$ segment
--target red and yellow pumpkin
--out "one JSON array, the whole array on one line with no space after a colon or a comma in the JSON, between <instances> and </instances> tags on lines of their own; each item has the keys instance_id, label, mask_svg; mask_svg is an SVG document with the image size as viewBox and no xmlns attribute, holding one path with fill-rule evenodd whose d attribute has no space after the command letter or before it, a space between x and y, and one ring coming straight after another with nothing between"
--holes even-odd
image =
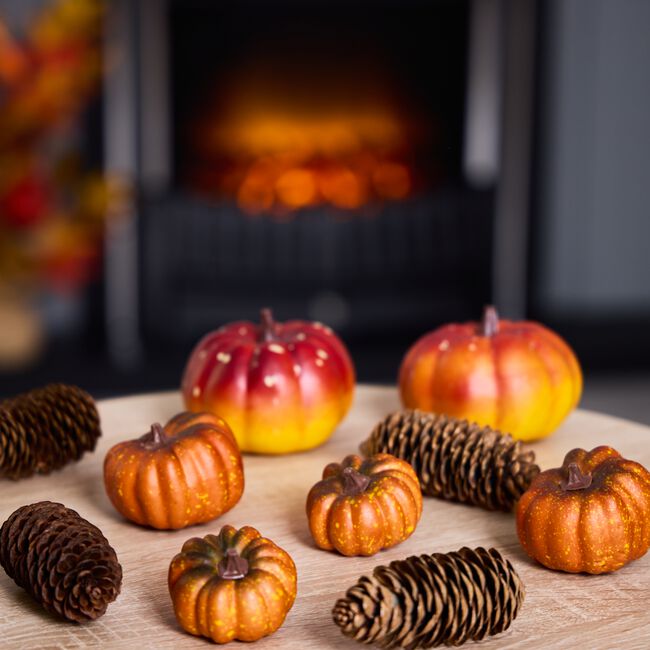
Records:
<instances>
[{"instance_id":1,"label":"red and yellow pumpkin","mask_svg":"<svg viewBox=\"0 0 650 650\"><path fill-rule=\"evenodd\" d=\"M297 575L295 565L289 554L249 525L239 529L225 525L218 534L188 540L171 562L168 577L168 585L177 621L184 630L194 635L207 637L218 643L225 643L232 640L255 641L276 631L284 621L295 600L297 587Z\"/></svg>"},{"instance_id":2,"label":"red and yellow pumpkin","mask_svg":"<svg viewBox=\"0 0 650 650\"><path fill-rule=\"evenodd\" d=\"M413 533L422 514L422 496L417 476L410 464L389 454L376 454L364 460L355 455L349 455L340 463L331 463L323 470L323 479L314 485L308 494L306 509L311 534L318 547L327 550L336 550L345 556L362 555L368 556L401 543Z\"/></svg>"},{"instance_id":3,"label":"red and yellow pumpkin","mask_svg":"<svg viewBox=\"0 0 650 650\"><path fill-rule=\"evenodd\" d=\"M482 322L445 325L419 339L407 353L401 365L399 380L402 401L405 407L446 414L505 431L522 440L538 439L551 434L578 404L582 390L582 374L576 356L564 340L547 328L535 322L500 320L494 307L487 307Z\"/></svg>"},{"instance_id":4,"label":"red and yellow pumpkin","mask_svg":"<svg viewBox=\"0 0 650 650\"><path fill-rule=\"evenodd\" d=\"M182 390L187 408L194 411L203 410L219 414L230 423L242 451L277 454L306 450L326 441L347 412L352 402L355 378L353 365L345 346L332 330L322 324L302 321L275 322L269 309L264 309L260 325L242 321L229 324L209 334L200 341L190 356L182 382Z\"/></svg>"},{"instance_id":5,"label":"red and yellow pumpkin","mask_svg":"<svg viewBox=\"0 0 650 650\"><path fill-rule=\"evenodd\" d=\"M650 473L640 464L623 458L616 450L606 446L600 446L588 452L582 449L575 449L568 453L561 468L547 470L538 475L518 503L516 512L517 530L520 541L527 554L548 568L570 572L584 572L594 574L614 571L645 554L650 546Z\"/></svg>"},{"instance_id":6,"label":"red and yellow pumpkin","mask_svg":"<svg viewBox=\"0 0 650 650\"><path fill-rule=\"evenodd\" d=\"M126 518L139 524L160 529L176 529L212 520L230 509L239 501L244 489L244 479L242 459L234 436L224 420L209 413L193 413L185 412L174 417L164 426L154 423L150 432L137 439L118 443L107 452L104 464L104 479L106 491L114 507Z\"/></svg>"}]
</instances>

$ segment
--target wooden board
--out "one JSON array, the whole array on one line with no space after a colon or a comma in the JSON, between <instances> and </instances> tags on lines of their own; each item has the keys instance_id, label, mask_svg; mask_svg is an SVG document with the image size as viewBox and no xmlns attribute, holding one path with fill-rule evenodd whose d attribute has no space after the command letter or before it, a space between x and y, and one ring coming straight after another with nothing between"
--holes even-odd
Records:
<instances>
[{"instance_id":1,"label":"wooden board","mask_svg":"<svg viewBox=\"0 0 650 650\"><path fill-rule=\"evenodd\" d=\"M112 508L103 490L102 463L106 451L117 441L145 433L152 422L165 420L181 409L180 395L173 393L110 400L99 404L104 434L95 453L55 474L16 482L2 481L1 521L22 504L48 499L63 502L100 527L116 550L125 573L121 594L102 619L83 626L65 623L46 614L0 570L0 648L208 648L210 642L183 633L176 625L166 585L168 564L187 538L217 531L222 524L253 525L288 551L297 563L299 580L297 601L279 632L255 644L258 649L361 648L346 638L332 622L330 613L335 600L362 574L371 572L373 566L415 554L456 550L462 546L495 546L508 556L521 575L528 593L519 617L508 631L479 645L483 648L650 648L650 554L612 575L596 576L568 575L545 570L528 559L518 545L513 516L425 498L423 517L413 536L401 545L370 558L348 558L316 549L310 538L304 508L307 492L326 464L355 451L377 421L399 405L395 389L360 387L350 415L328 443L312 452L281 457L245 456L246 490L238 506L213 523L174 532L148 530L125 522ZM553 437L534 445L542 469L558 465L569 448L612 444L624 455L650 466L650 428L590 412L575 412Z\"/></svg>"}]
</instances>

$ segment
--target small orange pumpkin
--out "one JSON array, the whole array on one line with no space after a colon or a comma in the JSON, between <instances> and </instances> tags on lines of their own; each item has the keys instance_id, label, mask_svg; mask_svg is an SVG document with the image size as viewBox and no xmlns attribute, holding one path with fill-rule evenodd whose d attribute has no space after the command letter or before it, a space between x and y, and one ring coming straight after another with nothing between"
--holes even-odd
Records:
<instances>
[{"instance_id":1,"label":"small orange pumpkin","mask_svg":"<svg viewBox=\"0 0 650 650\"><path fill-rule=\"evenodd\" d=\"M189 539L171 562L168 577L168 585L178 623L186 631L194 635L207 637L218 643L225 643L235 639L243 641L255 641L276 631L282 624L296 597L297 577L295 565L289 554L249 525L238 530L226 524L217 535Z\"/></svg>"},{"instance_id":2,"label":"small orange pumpkin","mask_svg":"<svg viewBox=\"0 0 650 650\"><path fill-rule=\"evenodd\" d=\"M379 453L363 460L359 456L349 455L340 463L331 463L323 470L323 479L312 487L308 495L306 507L311 534L318 547L328 550L335 549L345 556L362 555L368 556L396 545L408 538L414 531L422 512L422 496L417 477L410 464L391 455Z\"/></svg>"},{"instance_id":3,"label":"small orange pumpkin","mask_svg":"<svg viewBox=\"0 0 650 650\"><path fill-rule=\"evenodd\" d=\"M176 529L211 520L231 509L240 499L244 486L243 463L234 435L224 420L211 414L183 412L171 419L165 427L154 423L150 432L137 439L119 443L108 451L104 464L104 479L106 491L114 507L126 518L139 524L161 529Z\"/></svg>"},{"instance_id":4,"label":"small orange pumpkin","mask_svg":"<svg viewBox=\"0 0 650 650\"><path fill-rule=\"evenodd\" d=\"M541 472L533 481L518 503L516 514L518 536L523 547L529 556L549 568L575 573L580 572L595 574L614 571L645 554L650 546L650 473L640 464L623 458L615 449L601 445L589 452L582 449L574 449L567 454L562 467Z\"/></svg>"}]
</instances>

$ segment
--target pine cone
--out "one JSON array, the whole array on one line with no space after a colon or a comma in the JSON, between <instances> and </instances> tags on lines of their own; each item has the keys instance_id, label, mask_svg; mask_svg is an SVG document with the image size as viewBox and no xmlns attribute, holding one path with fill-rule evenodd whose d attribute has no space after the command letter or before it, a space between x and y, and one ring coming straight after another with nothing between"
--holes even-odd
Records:
<instances>
[{"instance_id":1,"label":"pine cone","mask_svg":"<svg viewBox=\"0 0 650 650\"><path fill-rule=\"evenodd\" d=\"M418 475L422 490L425 495L478 505L489 510L512 511L515 504L540 470L534 462L535 456L533 450L523 451L519 441L514 441L511 436L480 425L442 415L435 415L416 410L403 410L390 415L378 424L361 447L363 454L389 453L410 463Z\"/></svg>"},{"instance_id":2,"label":"pine cone","mask_svg":"<svg viewBox=\"0 0 650 650\"><path fill-rule=\"evenodd\" d=\"M104 614L108 605L119 595L122 578L122 570L114 550L98 528L81 517L77 512L57 503L45 501L20 507L5 522L0 530L0 563L10 577L48 611L59 615L67 620L79 622L96 619Z\"/></svg>"},{"instance_id":3,"label":"pine cone","mask_svg":"<svg viewBox=\"0 0 650 650\"><path fill-rule=\"evenodd\" d=\"M79 460L84 452L93 450L101 433L98 413L92 397L78 387L61 384L53 384L0 402L0 476L15 479L30 476L36 472L46 474L72 461Z\"/></svg>"},{"instance_id":4,"label":"pine cone","mask_svg":"<svg viewBox=\"0 0 650 650\"><path fill-rule=\"evenodd\" d=\"M475 549L463 548L455 553L415 556L375 568L371 577L363 576L336 604L333 610L334 621L345 635L363 643L374 643L383 647L426 648L442 645L459 645L468 640L479 640L506 630L515 618L524 599L524 588L518 575L510 563L495 549Z\"/></svg>"}]
</instances>

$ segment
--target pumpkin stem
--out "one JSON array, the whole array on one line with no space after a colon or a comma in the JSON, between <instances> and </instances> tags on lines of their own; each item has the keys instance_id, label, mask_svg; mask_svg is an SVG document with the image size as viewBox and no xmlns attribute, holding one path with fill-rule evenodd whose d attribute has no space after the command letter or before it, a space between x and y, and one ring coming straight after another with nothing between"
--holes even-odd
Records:
<instances>
[{"instance_id":1,"label":"pumpkin stem","mask_svg":"<svg viewBox=\"0 0 650 650\"><path fill-rule=\"evenodd\" d=\"M163 440L163 429L160 423L153 423L151 429L152 441L156 444L160 444Z\"/></svg>"},{"instance_id":2,"label":"pumpkin stem","mask_svg":"<svg viewBox=\"0 0 650 650\"><path fill-rule=\"evenodd\" d=\"M220 578L227 579L241 579L247 575L249 567L247 560L240 556L234 548L228 548L223 559L219 563L217 567L217 572Z\"/></svg>"},{"instance_id":3,"label":"pumpkin stem","mask_svg":"<svg viewBox=\"0 0 650 650\"><path fill-rule=\"evenodd\" d=\"M370 482L370 478L352 467L345 467L342 472L342 477L344 492L345 496L353 496L359 494L364 491Z\"/></svg>"},{"instance_id":4,"label":"pumpkin stem","mask_svg":"<svg viewBox=\"0 0 650 650\"><path fill-rule=\"evenodd\" d=\"M568 471L568 477L566 481L562 483L562 489L567 490L577 490L584 489L590 486L592 482L592 478L591 474L583 474L576 462L569 464L567 469Z\"/></svg>"},{"instance_id":5,"label":"pumpkin stem","mask_svg":"<svg viewBox=\"0 0 650 650\"><path fill-rule=\"evenodd\" d=\"M163 427L158 423L153 423L150 431L142 436L140 440L144 447L148 450L156 450L164 444Z\"/></svg>"},{"instance_id":6,"label":"pumpkin stem","mask_svg":"<svg viewBox=\"0 0 650 650\"><path fill-rule=\"evenodd\" d=\"M485 305L483 313L482 320L480 324L480 334L483 336L490 337L498 333L499 329L499 317L496 308L492 305Z\"/></svg>"},{"instance_id":7,"label":"pumpkin stem","mask_svg":"<svg viewBox=\"0 0 650 650\"><path fill-rule=\"evenodd\" d=\"M263 308L260 312L260 322L261 320L260 329L261 331L260 336L260 340L266 342L275 340L276 324L273 317L272 310L269 308Z\"/></svg>"}]
</instances>

